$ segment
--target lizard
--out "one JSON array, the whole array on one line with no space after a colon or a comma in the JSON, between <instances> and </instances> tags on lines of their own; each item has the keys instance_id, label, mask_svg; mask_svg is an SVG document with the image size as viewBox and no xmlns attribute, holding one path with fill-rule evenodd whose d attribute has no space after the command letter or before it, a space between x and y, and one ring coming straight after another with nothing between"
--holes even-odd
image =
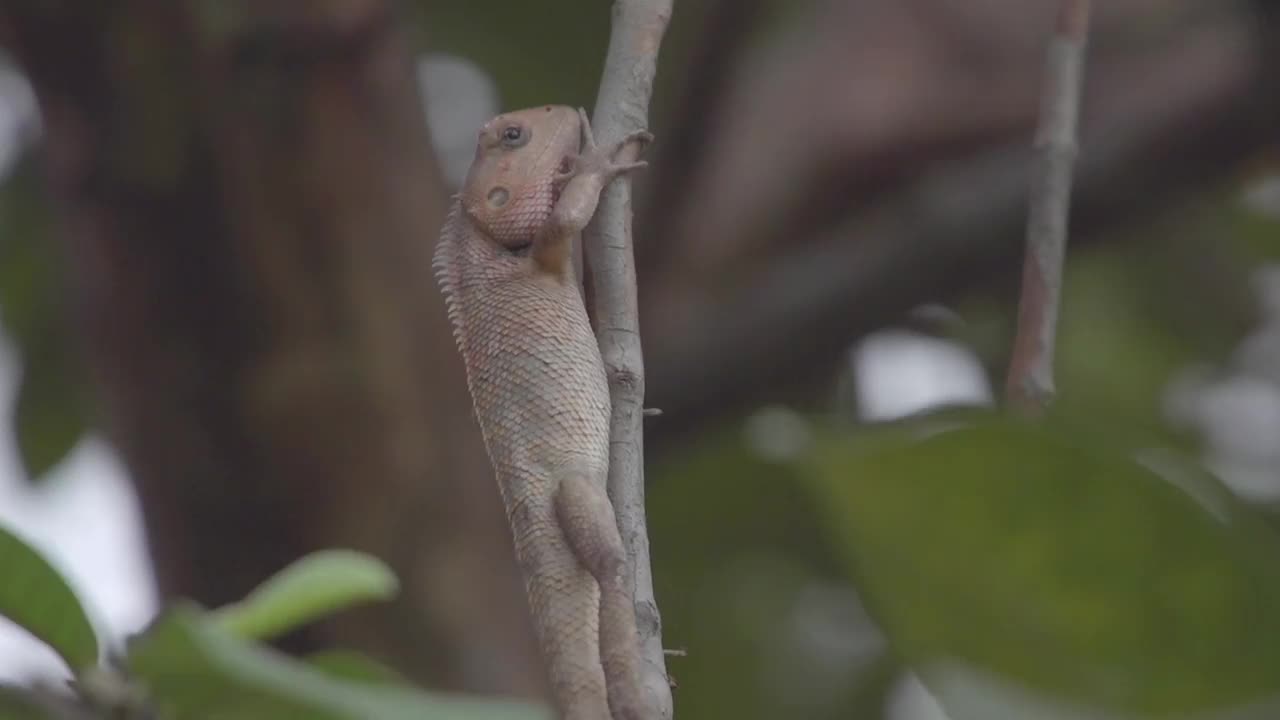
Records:
<instances>
[{"instance_id":1,"label":"lizard","mask_svg":"<svg viewBox=\"0 0 1280 720\"><path fill-rule=\"evenodd\" d=\"M433 264L464 365L473 407L504 503L534 625L558 713L567 720L657 720L640 688L640 655L633 598L624 579L625 553L606 485L609 452L610 399L603 362L585 308L574 269L573 247L595 212L602 189L616 177L647 165L642 161L620 161L627 150L640 151L653 137L646 131L635 132L608 147L597 146L585 111L564 106L541 106L498 115L480 128L473 164L454 199L433 256Z\"/></svg>"}]
</instances>

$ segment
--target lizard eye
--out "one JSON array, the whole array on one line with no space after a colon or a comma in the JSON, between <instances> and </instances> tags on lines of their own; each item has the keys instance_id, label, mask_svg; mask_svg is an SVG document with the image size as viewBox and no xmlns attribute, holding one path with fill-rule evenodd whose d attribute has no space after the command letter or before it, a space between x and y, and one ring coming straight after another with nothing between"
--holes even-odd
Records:
<instances>
[{"instance_id":1,"label":"lizard eye","mask_svg":"<svg viewBox=\"0 0 1280 720\"><path fill-rule=\"evenodd\" d=\"M503 145L509 148L515 148L523 145L529 140L529 134L520 126L514 124L503 129L501 135L501 141Z\"/></svg>"}]
</instances>

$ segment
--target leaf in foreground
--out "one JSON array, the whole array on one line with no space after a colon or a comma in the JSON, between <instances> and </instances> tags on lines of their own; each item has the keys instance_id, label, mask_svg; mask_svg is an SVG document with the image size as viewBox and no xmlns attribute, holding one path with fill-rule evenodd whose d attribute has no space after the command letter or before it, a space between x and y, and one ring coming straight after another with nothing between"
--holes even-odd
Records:
<instances>
[{"instance_id":1,"label":"leaf in foreground","mask_svg":"<svg viewBox=\"0 0 1280 720\"><path fill-rule=\"evenodd\" d=\"M390 598L398 591L398 582L393 572L377 558L350 550L323 550L303 557L265 581L241 601L218 609L211 614L224 627L242 637L261 640L274 637L327 615L357 604Z\"/></svg>"},{"instance_id":2,"label":"leaf in foreground","mask_svg":"<svg viewBox=\"0 0 1280 720\"><path fill-rule=\"evenodd\" d=\"M51 203L40 173L37 153L26 153L7 176L4 191L0 193L0 306L0 322L20 356L21 376L13 406L9 409L16 447L27 481L40 480L73 449L86 430L87 416L83 395L83 378L76 368L66 329L60 321L64 316L63 300L68 296L62 285L61 260L57 242L52 241Z\"/></svg>"},{"instance_id":3,"label":"leaf in foreground","mask_svg":"<svg viewBox=\"0 0 1280 720\"><path fill-rule=\"evenodd\" d=\"M1231 708L1234 718L1274 717L1280 690L1280 541L1209 475L1189 466L1159 474L1123 456L1085 447L1045 428L1000 420L949 431L866 454L851 450L845 438L829 437L822 442L812 476L830 527L851 564L866 600L899 652L918 669L955 718L1012 717L983 702L961 702L954 681L959 675L987 678L986 689L1008 686L1049 701L1034 717L1226 717L1213 714ZM1078 709L1049 715L1047 707Z\"/></svg>"},{"instance_id":4,"label":"leaf in foreground","mask_svg":"<svg viewBox=\"0 0 1280 720\"><path fill-rule=\"evenodd\" d=\"M382 685L398 685L407 683L406 679L395 670L357 652L344 650L327 650L308 655L305 659L308 665L338 679Z\"/></svg>"},{"instance_id":5,"label":"leaf in foreground","mask_svg":"<svg viewBox=\"0 0 1280 720\"><path fill-rule=\"evenodd\" d=\"M156 708L166 720L183 720L212 717L233 717L237 720L276 720L283 717L298 720L550 720L550 714L539 707L518 703L474 700L430 694L418 690L342 680L276 652L244 641L187 605L172 609L130 647L128 664L134 676L143 684Z\"/></svg>"},{"instance_id":6,"label":"leaf in foreground","mask_svg":"<svg viewBox=\"0 0 1280 720\"><path fill-rule=\"evenodd\" d=\"M30 691L11 686L0 686L0 720L52 720L52 716L30 697Z\"/></svg>"},{"instance_id":7,"label":"leaf in foreground","mask_svg":"<svg viewBox=\"0 0 1280 720\"><path fill-rule=\"evenodd\" d=\"M98 663L99 647L95 632L79 600L63 577L32 547L4 528L0 528L0 613L54 649L74 673Z\"/></svg>"}]
</instances>

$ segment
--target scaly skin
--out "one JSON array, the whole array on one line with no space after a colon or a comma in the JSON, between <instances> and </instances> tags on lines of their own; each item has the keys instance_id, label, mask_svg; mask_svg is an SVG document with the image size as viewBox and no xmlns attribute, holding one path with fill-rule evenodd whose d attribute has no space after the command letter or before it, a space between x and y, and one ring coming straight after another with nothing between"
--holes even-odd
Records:
<instances>
[{"instance_id":1,"label":"scaly skin","mask_svg":"<svg viewBox=\"0 0 1280 720\"><path fill-rule=\"evenodd\" d=\"M474 407L507 511L535 625L559 713L567 720L652 720L638 682L640 660L633 601L623 581L624 551L607 493L610 401L603 365L572 270L572 244L595 212L600 192L615 176L644 164L615 161L625 146L646 143L650 135L640 132L609 148L596 148L584 111L547 105L497 116L480 130L476 156L438 243L434 263L465 365Z\"/></svg>"}]
</instances>

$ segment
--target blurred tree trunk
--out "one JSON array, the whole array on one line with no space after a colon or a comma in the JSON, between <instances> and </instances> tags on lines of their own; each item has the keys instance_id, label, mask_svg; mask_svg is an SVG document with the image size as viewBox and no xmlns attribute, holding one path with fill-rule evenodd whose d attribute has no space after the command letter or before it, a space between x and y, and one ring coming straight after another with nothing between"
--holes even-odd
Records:
<instances>
[{"instance_id":1,"label":"blurred tree trunk","mask_svg":"<svg viewBox=\"0 0 1280 720\"><path fill-rule=\"evenodd\" d=\"M140 492L161 592L215 605L236 599L270 573L312 548L349 545L390 560L405 581L401 600L314 628L286 642L296 652L336 643L369 650L432 686L537 697L544 692L505 525L428 262L447 198L431 154L408 50L389 1L367 0L308 2L129 0L105 3L22 3L5 1L0 29L35 86L43 118L45 167L63 222L79 320L107 431L121 451Z\"/></svg>"}]
</instances>

